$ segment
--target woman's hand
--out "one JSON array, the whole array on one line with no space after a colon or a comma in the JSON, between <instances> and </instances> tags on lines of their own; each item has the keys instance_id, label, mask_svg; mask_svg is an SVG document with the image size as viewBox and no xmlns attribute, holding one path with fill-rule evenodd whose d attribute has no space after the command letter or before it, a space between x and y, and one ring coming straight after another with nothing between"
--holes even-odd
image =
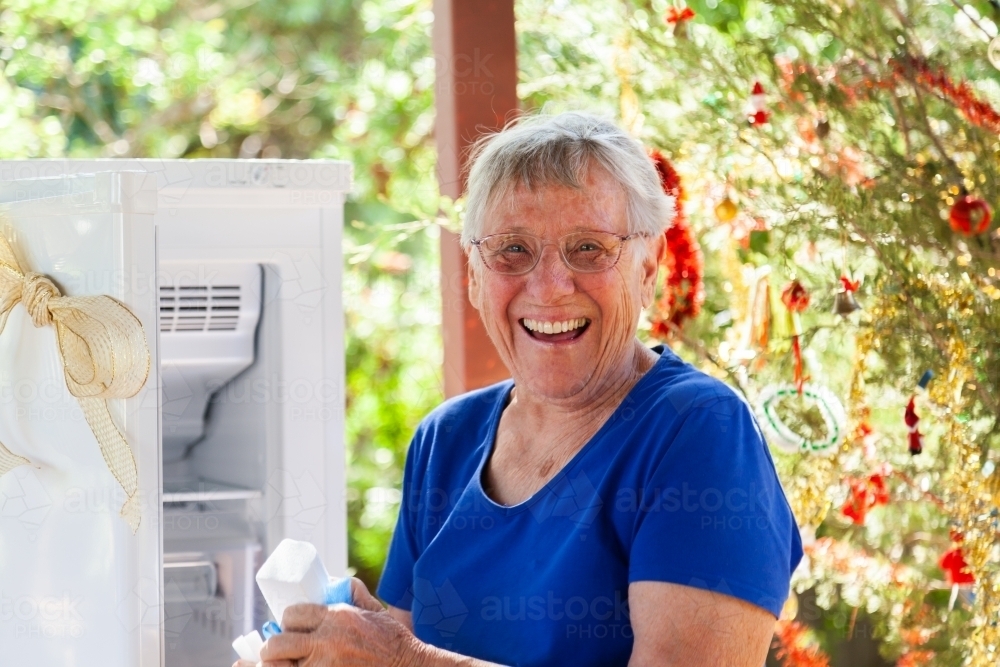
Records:
<instances>
[{"instance_id":1,"label":"woman's hand","mask_svg":"<svg viewBox=\"0 0 1000 667\"><path fill-rule=\"evenodd\" d=\"M262 647L261 656L263 667L308 667L384 665L388 667L415 667L422 662L424 645L404 626L392 618L379 601L372 596L361 581L355 578L351 581L354 606L340 604L329 607L310 604L295 605L286 609L281 622L282 633L271 637ZM253 667L251 662L239 661L233 667Z\"/></svg>"}]
</instances>

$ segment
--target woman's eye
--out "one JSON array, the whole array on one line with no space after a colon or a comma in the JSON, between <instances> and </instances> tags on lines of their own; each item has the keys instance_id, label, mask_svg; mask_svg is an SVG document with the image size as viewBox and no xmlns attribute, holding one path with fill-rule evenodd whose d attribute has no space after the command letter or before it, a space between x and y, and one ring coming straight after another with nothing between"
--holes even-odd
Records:
<instances>
[{"instance_id":1,"label":"woman's eye","mask_svg":"<svg viewBox=\"0 0 1000 667\"><path fill-rule=\"evenodd\" d=\"M527 248L523 245L519 244L509 244L501 249L501 252L508 253L520 253L527 252Z\"/></svg>"},{"instance_id":2,"label":"woman's eye","mask_svg":"<svg viewBox=\"0 0 1000 667\"><path fill-rule=\"evenodd\" d=\"M575 246L572 252L585 253L591 253L605 250L600 244L595 241L582 241Z\"/></svg>"}]
</instances>

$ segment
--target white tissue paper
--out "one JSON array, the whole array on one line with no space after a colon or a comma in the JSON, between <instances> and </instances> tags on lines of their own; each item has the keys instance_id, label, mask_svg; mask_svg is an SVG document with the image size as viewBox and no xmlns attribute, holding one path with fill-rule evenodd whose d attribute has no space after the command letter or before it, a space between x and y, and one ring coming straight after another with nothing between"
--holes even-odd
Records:
<instances>
[{"instance_id":1,"label":"white tissue paper","mask_svg":"<svg viewBox=\"0 0 1000 667\"><path fill-rule=\"evenodd\" d=\"M248 634L240 637L232 642L232 646L241 660L247 660L256 663L261 660L260 651L263 645L263 640L256 630Z\"/></svg>"},{"instance_id":2,"label":"white tissue paper","mask_svg":"<svg viewBox=\"0 0 1000 667\"><path fill-rule=\"evenodd\" d=\"M257 573L256 580L265 600L275 619L280 623L286 608L293 605L302 603L325 604L327 588L330 581L329 576L314 546L307 542L283 539Z\"/></svg>"}]
</instances>

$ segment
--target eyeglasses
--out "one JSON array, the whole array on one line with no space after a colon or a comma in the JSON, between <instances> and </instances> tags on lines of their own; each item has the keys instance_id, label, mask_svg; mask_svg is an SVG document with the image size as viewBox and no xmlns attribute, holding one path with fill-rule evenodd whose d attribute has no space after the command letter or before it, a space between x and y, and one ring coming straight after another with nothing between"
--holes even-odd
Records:
<instances>
[{"instance_id":1,"label":"eyeglasses","mask_svg":"<svg viewBox=\"0 0 1000 667\"><path fill-rule=\"evenodd\" d=\"M572 270L583 273L595 273L607 270L615 266L620 258L624 243L645 234L636 233L625 236L601 231L582 231L565 235L556 240L563 261ZM491 270L504 275L522 275L531 271L537 264L548 241L527 233L507 233L490 235L470 242L477 247L484 263Z\"/></svg>"}]
</instances>

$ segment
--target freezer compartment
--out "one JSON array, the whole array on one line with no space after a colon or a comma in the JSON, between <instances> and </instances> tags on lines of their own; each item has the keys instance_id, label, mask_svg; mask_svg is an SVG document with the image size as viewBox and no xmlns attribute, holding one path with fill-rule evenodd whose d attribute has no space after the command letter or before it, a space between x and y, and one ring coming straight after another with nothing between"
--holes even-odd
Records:
<instances>
[{"instance_id":1,"label":"freezer compartment","mask_svg":"<svg viewBox=\"0 0 1000 667\"><path fill-rule=\"evenodd\" d=\"M163 385L163 457L165 462L179 461L189 449L204 437L209 401L213 394L253 363L255 335L261 309L261 267L254 263L192 262L161 262L159 268L159 328L161 344L161 369Z\"/></svg>"},{"instance_id":2,"label":"freezer compartment","mask_svg":"<svg viewBox=\"0 0 1000 667\"><path fill-rule=\"evenodd\" d=\"M253 576L262 563L262 549L251 522L246 519L239 501L223 501L215 503L170 503L164 506L164 631L166 667L214 667L231 664L238 658L231 647L232 639L261 625L266 620Z\"/></svg>"}]
</instances>

